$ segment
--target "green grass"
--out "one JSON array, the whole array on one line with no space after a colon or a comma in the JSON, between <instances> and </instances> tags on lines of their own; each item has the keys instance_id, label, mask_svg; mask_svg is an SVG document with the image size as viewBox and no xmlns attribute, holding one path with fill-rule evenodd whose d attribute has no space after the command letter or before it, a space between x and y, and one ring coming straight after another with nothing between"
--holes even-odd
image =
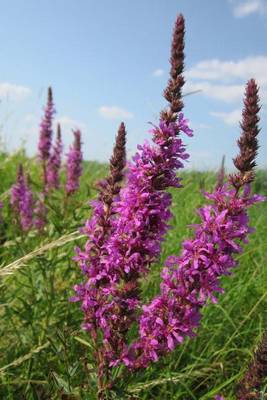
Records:
<instances>
[{"instance_id":1,"label":"green grass","mask_svg":"<svg viewBox=\"0 0 267 400\"><path fill-rule=\"evenodd\" d=\"M21 160L28 165L34 187L38 190L39 172L35 160L26 160L22 151L12 156L0 155L1 200L5 201L4 214L5 223L1 225L0 274L0 399L8 400L33 399L96 399L96 376L89 338L80 328L82 317L78 304L67 302L72 293L72 286L81 280L80 270L72 260L74 246L83 244L85 240L77 230L90 215L88 199L95 196L94 182L105 174L107 166L96 163L86 163L80 192L71 200L66 213L62 210L63 196L61 192L55 194L50 206L49 217L51 222L44 235L37 235L35 231L23 237L15 225L7 203L8 189L15 179L17 161ZM244 251L239 257L240 264L232 276L223 278L224 295L219 296L218 304L209 304L203 311L202 325L195 339L188 340L173 353L147 369L135 375L128 374L124 382L134 398L145 400L160 399L211 399L219 392L225 395L226 399L234 399L234 391L236 383L242 375L257 343L267 324L267 204L260 204L250 210L251 225L257 227ZM148 279L143 282L144 298L148 300L158 292L160 269L167 255L179 253L182 240L192 234L188 225L198 221L195 211L204 201L199 188L212 189L216 177L211 173L190 172L183 174L185 188L173 191L173 228L169 233L163 246L162 259L152 269ZM267 171L259 171L254 185L256 190L267 195ZM116 395L115 399L125 399L124 395Z\"/></svg>"}]
</instances>

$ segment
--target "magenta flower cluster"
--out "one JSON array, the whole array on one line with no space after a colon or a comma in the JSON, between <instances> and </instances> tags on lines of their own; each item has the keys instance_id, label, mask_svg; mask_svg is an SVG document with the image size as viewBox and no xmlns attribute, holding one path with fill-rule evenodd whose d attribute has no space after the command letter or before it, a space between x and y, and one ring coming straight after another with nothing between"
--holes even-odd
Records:
<instances>
[{"instance_id":1,"label":"magenta flower cluster","mask_svg":"<svg viewBox=\"0 0 267 400\"><path fill-rule=\"evenodd\" d=\"M177 135L182 131L191 137L192 132L181 112L175 122L160 120L159 126L154 126L152 130L154 147L147 142L142 146L138 146L138 151L128 166L127 183L113 203L112 209L115 216L110 220L110 234L107 240L103 242L102 229L100 222L104 217L105 211L104 204L98 200L93 202L93 218L87 222L84 229L89 238L85 246L85 250L78 249L76 258L87 281L75 287L76 295L71 300L81 301L84 314L84 329L89 331L93 337L99 329L103 337L103 357L110 367L123 363L130 369L138 369L146 367L171 351L187 337L193 337L200 323L202 307L206 305L208 300L216 302L216 293L223 293L220 283L221 276L228 275L237 264L234 256L242 252L243 244L248 243L248 236L253 230L249 225L247 209L252 205L265 199L261 196L251 195L249 183L238 191L229 183L216 187L213 193L203 193L210 203L197 211L202 222L194 226L195 233L194 238L183 243L181 256L169 256L162 272L162 281L159 294L148 304L142 306L137 281L148 274L150 265L158 259L161 249L161 244L169 227L171 196L166 190L171 187L180 188L181 182L175 172L183 166L183 161L188 158L182 139ZM130 344L126 334L134 322L138 327L138 338Z\"/></svg>"},{"instance_id":2,"label":"magenta flower cluster","mask_svg":"<svg viewBox=\"0 0 267 400\"><path fill-rule=\"evenodd\" d=\"M161 120L158 127L154 126L151 132L153 135L154 147L147 143L142 146L138 146L138 151L133 158L133 162L129 164L126 187L121 190L119 199L114 202L114 211L120 216L112 221L112 234L107 244L109 256L107 262L112 268L107 271L108 275L112 274L112 280L119 281L122 275L143 274L148 272L148 266L158 258L163 238L169 227L168 222L172 216L170 211L171 197L165 190L171 187L181 188L181 180L176 176L176 171L184 166L183 161L189 158L182 140L178 135L182 128L187 135L192 136L192 132L189 128L184 119L180 119L179 123L175 122L168 124Z\"/></svg>"},{"instance_id":3,"label":"magenta flower cluster","mask_svg":"<svg viewBox=\"0 0 267 400\"><path fill-rule=\"evenodd\" d=\"M82 174L82 162L83 158L81 148L81 134L80 130L76 130L73 132L74 136L74 142L72 146L71 146L67 155L66 172L67 177L66 186L66 191L68 195L72 194L79 189L79 179Z\"/></svg>"},{"instance_id":4,"label":"magenta flower cluster","mask_svg":"<svg viewBox=\"0 0 267 400\"><path fill-rule=\"evenodd\" d=\"M264 199L261 195L251 195L249 185L245 187L244 191L240 196L236 196L236 190L227 184L210 194L205 193L205 197L212 203L199 209L198 213L201 219L201 223L194 226L195 233L194 238L183 243L181 256L169 256L162 272L162 282L160 288L160 295L153 299L150 304L143 306L143 311L139 321L139 338L129 349L129 357L124 357L124 363L134 368L146 367L152 361L157 361L159 357L173 350L178 344L182 343L186 336L194 337L194 329L198 328L201 317L201 309L209 300L216 302L216 293L222 293L223 291L220 285L220 276L229 275L232 268L237 265L234 255L242 252L242 243L248 243L248 234L254 231L248 224L247 208Z\"/></svg>"},{"instance_id":5,"label":"magenta flower cluster","mask_svg":"<svg viewBox=\"0 0 267 400\"><path fill-rule=\"evenodd\" d=\"M158 127L154 126L152 131L155 147L147 143L138 147L138 151L133 158L133 162L128 164L127 185L121 190L119 198L113 203L113 212L120 216L111 220L111 234L107 242L100 247L102 239L102 229L99 223L104 214L104 205L99 201L93 201L94 212L91 220L87 221L84 230L89 238L85 246L85 250L77 249L76 259L86 277L86 282L75 286L76 295L71 300L82 302L82 308L85 314L84 329L91 331L96 327L102 330L106 351L105 356L113 366L125 353L126 346L125 339L122 335L116 336L116 332L129 329L139 305L139 297L135 285L139 277L149 272L149 265L158 258L164 236L169 227L168 222L172 216L169 208L171 203L171 195L164 191L170 187L181 187L181 180L176 175L176 171L183 167L183 161L189 158L182 140L178 135L182 129L187 135L192 136L192 131L181 113L178 121L167 123L161 119ZM125 313L124 319L120 318L120 313ZM100 249L96 256L96 247Z\"/></svg>"},{"instance_id":6,"label":"magenta flower cluster","mask_svg":"<svg viewBox=\"0 0 267 400\"><path fill-rule=\"evenodd\" d=\"M32 227L33 217L33 199L32 192L28 184L27 179L24 174L22 165L19 165L16 182L11 188L11 195L10 200L11 206L15 212L16 217L23 231L28 231Z\"/></svg>"},{"instance_id":7,"label":"magenta flower cluster","mask_svg":"<svg viewBox=\"0 0 267 400\"><path fill-rule=\"evenodd\" d=\"M198 210L201 223L194 226L195 234L193 239L184 242L181 256L169 256L162 272L162 281L159 294L148 304L141 307L139 293L136 284L137 280L149 273L149 267L160 255L161 244L169 227L171 195L165 191L170 187L181 187L181 181L176 175L176 170L183 167L183 160L188 158L183 142L177 135L181 130L191 137L192 133L183 115L179 114L177 122L167 123L161 120L158 127L154 126L152 130L155 147L147 143L141 146L128 167L127 183L113 204L113 210L119 217L111 219L111 233L109 239L103 244L99 222L104 212L103 204L98 201L93 202L94 211L92 219L86 223L84 231L89 237L84 250L77 249L76 259L86 277L86 283L75 286L76 296L71 300L81 301L85 319L83 327L92 333L97 329L101 330L103 337L104 356L111 367L121 362L131 369L144 368L175 348L186 336L193 337L201 319L201 308L210 300L216 303L216 293L221 293L220 276L231 274L230 270L237 265L234 255L242 252L242 244L248 243L248 236L253 230L248 224L247 208L265 198L250 194L250 188L248 184L240 194L229 183L216 188L214 192L203 194L211 203ZM127 343L126 334L133 322L138 324L139 337L132 343ZM96 254L96 248L100 249Z\"/></svg>"}]
</instances>

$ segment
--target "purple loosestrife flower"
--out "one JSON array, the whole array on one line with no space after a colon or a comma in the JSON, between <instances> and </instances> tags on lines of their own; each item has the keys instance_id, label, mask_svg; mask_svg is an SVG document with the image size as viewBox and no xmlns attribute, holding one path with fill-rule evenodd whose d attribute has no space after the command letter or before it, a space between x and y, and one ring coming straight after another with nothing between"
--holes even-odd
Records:
<instances>
[{"instance_id":1,"label":"purple loosestrife flower","mask_svg":"<svg viewBox=\"0 0 267 400\"><path fill-rule=\"evenodd\" d=\"M83 230L88 237L84 250L76 249L77 254L76 258L84 274L89 277L99 269L100 260L105 256L106 251L105 244L110 234L111 224L111 219L114 218L113 201L119 195L126 158L126 152L125 148L126 140L125 124L121 123L117 135L112 157L110 161L110 174L106 179L98 183L99 193L98 199L92 203L93 210L91 219L87 221ZM106 294L102 291L98 290L98 285L91 286L86 281L85 284L75 285L76 296L71 299L73 301L81 301L82 305L82 309L85 313L84 324L84 329L90 329L91 336L95 346L99 381L99 398L101 398L101 391L103 384L103 378L106 366L103 360L103 354L102 349L98 347L97 338L98 333L97 330L95 313L97 312L97 305L103 303L106 298Z\"/></svg>"},{"instance_id":2,"label":"purple loosestrife flower","mask_svg":"<svg viewBox=\"0 0 267 400\"><path fill-rule=\"evenodd\" d=\"M57 135L56 142L53 148L53 151L48 161L47 168L47 185L49 189L58 189L60 184L59 172L61 164L61 156L63 148L62 144L61 131L60 124L58 124L57 127Z\"/></svg>"},{"instance_id":3,"label":"purple loosestrife flower","mask_svg":"<svg viewBox=\"0 0 267 400\"><path fill-rule=\"evenodd\" d=\"M166 232L169 227L167 222L172 216L169 209L171 202L171 195L164 191L170 187L181 187L180 179L176 175L176 171L183 167L183 161L189 157L185 151L185 147L179 135L180 127L176 122L167 123L161 120L158 127L152 128L153 140L157 146L152 146L148 143L138 147L139 150L133 158L133 162L128 164L127 186L121 190L120 198L114 205L119 217L113 221L113 234L108 244L109 248L109 263L112 267L118 281L123 274L138 274L148 272L148 266L160 255L160 245Z\"/></svg>"},{"instance_id":4,"label":"purple loosestrife flower","mask_svg":"<svg viewBox=\"0 0 267 400\"><path fill-rule=\"evenodd\" d=\"M66 173L67 177L66 188L67 196L72 194L79 189L79 179L82 173L82 161L83 159L81 149L81 134L80 130L73 131L74 137L74 142L69 151L67 155Z\"/></svg>"},{"instance_id":5,"label":"purple loosestrife flower","mask_svg":"<svg viewBox=\"0 0 267 400\"><path fill-rule=\"evenodd\" d=\"M53 100L52 90L49 86L48 91L47 105L44 110L44 115L40 125L40 133L38 146L39 158L42 164L43 170L43 187L45 191L47 188L47 163L50 156L50 152L52 141L52 126L53 116L55 112Z\"/></svg>"},{"instance_id":6,"label":"purple loosestrife flower","mask_svg":"<svg viewBox=\"0 0 267 400\"><path fill-rule=\"evenodd\" d=\"M201 317L201 309L209 299L213 302L217 301L215 294L223 292L219 279L222 275L229 275L231 269L237 265L234 255L242 252L242 243L247 243L248 234L254 231L248 224L247 208L255 203L264 200L261 196L251 195L249 186L245 187L242 195L236 197L236 190L227 184L210 194L205 193L205 197L212 202L197 211L201 219L200 224L196 225L194 238L183 243L181 257L171 256L167 259L165 267L162 272L162 282L160 288L160 293L150 304L143 306L143 312L139 321L139 339L130 347L128 365L133 358L133 368L140 368L145 367L152 361L157 361L160 357L173 350L178 344L182 343L186 336L192 337L195 335L194 330L198 328Z\"/></svg>"},{"instance_id":7,"label":"purple loosestrife flower","mask_svg":"<svg viewBox=\"0 0 267 400\"><path fill-rule=\"evenodd\" d=\"M31 228L33 219L33 199L32 192L24 175L23 168L21 163L18 168L17 177L16 183L11 187L11 197L10 202L13 210L23 231L27 231Z\"/></svg>"},{"instance_id":8,"label":"purple loosestrife flower","mask_svg":"<svg viewBox=\"0 0 267 400\"><path fill-rule=\"evenodd\" d=\"M52 122L53 116L55 112L53 100L52 90L50 86L48 89L48 93L47 104L44 110L44 116L41 122L40 127L40 134L38 147L40 160L43 161L47 161L49 158L50 154L50 150L52 142Z\"/></svg>"},{"instance_id":9,"label":"purple loosestrife flower","mask_svg":"<svg viewBox=\"0 0 267 400\"><path fill-rule=\"evenodd\" d=\"M98 239L86 247L84 252L80 252L77 258L81 267L87 278L85 286L76 287L78 297L82 302L82 308L85 314L85 329L91 331L92 327L96 326L102 331L104 336L105 358L115 363L122 353L125 346L123 332L125 333L135 318L139 301L138 278L148 273L150 264L157 259L160 253L160 246L168 227L168 222L171 217L170 207L171 195L163 191L169 187L181 187L180 179L176 177L176 170L184 166L182 161L188 157L181 139L177 137L179 126L175 121L168 124L164 121L160 121L160 128L156 127L152 130L155 142L158 146L153 147L146 143L133 158L134 162L128 165L127 186L120 191L120 198L114 202L114 211L120 216L111 220L111 236L105 245L101 259L95 258L94 262L88 262L91 258L90 253L94 254L94 247L100 245ZM85 227L89 232L95 229L95 221L91 220ZM95 211L100 215L103 211L100 203ZM125 311L125 317L121 318Z\"/></svg>"},{"instance_id":10,"label":"purple loosestrife flower","mask_svg":"<svg viewBox=\"0 0 267 400\"><path fill-rule=\"evenodd\" d=\"M183 161L189 157L185 151L185 147L179 135L181 131L192 137L192 131L188 126L188 122L180 112L183 106L181 99L181 91L185 80L182 76L184 55L184 19L180 14L176 21L173 37L171 63L171 77L164 95L170 104L169 109L162 111L159 126L154 126L151 132L154 146L146 142L143 146L138 146L138 151L128 166L127 185L121 190L120 197L114 206L119 218L112 220L112 234L107 244L107 256L96 275L97 282L93 275L89 281L91 285L97 284L109 297L105 297L105 304L101 304L96 314L98 325L104 336L105 358L113 366L123 359L126 364L129 360L124 356L127 352L126 335L132 324L136 319L140 305L139 286L139 279L149 272L149 267L160 255L161 244L169 227L168 222L171 217L170 207L171 203L171 195L165 191L170 187L181 187L180 179L176 175L177 170L183 167Z\"/></svg>"},{"instance_id":11,"label":"purple loosestrife flower","mask_svg":"<svg viewBox=\"0 0 267 400\"><path fill-rule=\"evenodd\" d=\"M150 362L156 361L162 356L171 351L184 340L185 336L193 337L201 319L201 309L209 299L213 302L217 302L215 294L223 292L219 280L221 276L230 274L232 268L238 264L233 255L243 252L243 244L248 243L248 236L253 230L249 225L247 209L252 205L265 199L261 196L251 194L249 183L253 177L253 168L255 164L256 150L258 146L257 137L258 129L257 125L259 120L257 115L259 107L254 106L254 117L251 110L249 129L243 130L239 144L241 153L249 156L248 164L237 163L240 173L229 177L229 182L224 185L218 185L213 193L204 193L205 197L212 202L197 211L201 220L200 224L194 226L195 234L192 240L186 240L183 244L181 257L171 256L167 259L165 267L162 272L162 282L160 288L160 294L153 299L150 304L143 306L143 312L139 319L139 337L128 349L124 348L122 361L130 368L136 369L148 366ZM245 92L245 106L241 127L244 127L247 116L247 104L250 108L251 102L255 103L255 93L251 88ZM254 89L257 95L257 86L252 79ZM253 126L253 121L257 128Z\"/></svg>"},{"instance_id":12,"label":"purple loosestrife flower","mask_svg":"<svg viewBox=\"0 0 267 400\"><path fill-rule=\"evenodd\" d=\"M237 265L233 255L242 252L242 245L248 242L247 235L254 230L248 226L249 219L247 213L247 209L256 202L263 201L263 197L250 194L249 182L253 179L253 170L258 147L257 135L259 131L258 126L258 87L252 79L247 86L244 103L243 118L241 125L243 130L239 143L240 153L244 155L244 161L242 165L242 157L237 157L235 163L240 173L229 177L229 182L224 185L218 185L213 193L205 193L206 198L212 202L198 211L202 222L195 226L195 233L194 238L183 243L183 251L180 257L172 256L168 258L165 267L162 272L162 282L160 288L160 294L153 299L150 304L143 306L143 312L139 319L139 338L128 349L125 345L120 360L130 368L136 369L148 366L150 362L157 361L159 357L173 350L187 336L191 337L198 326L201 318L200 309L210 300L216 302L216 292L222 292L219 279L223 275L229 274L231 269Z\"/></svg>"}]
</instances>

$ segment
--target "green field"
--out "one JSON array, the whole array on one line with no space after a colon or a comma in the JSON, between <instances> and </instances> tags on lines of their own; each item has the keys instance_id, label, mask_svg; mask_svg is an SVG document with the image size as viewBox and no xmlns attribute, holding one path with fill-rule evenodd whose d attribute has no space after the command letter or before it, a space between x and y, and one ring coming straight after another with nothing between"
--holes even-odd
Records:
<instances>
[{"instance_id":1,"label":"green field","mask_svg":"<svg viewBox=\"0 0 267 400\"><path fill-rule=\"evenodd\" d=\"M57 191L49 204L49 223L44 234L40 235L33 231L23 237L15 224L8 205L8 190L15 180L17 163L21 160L30 172L32 185L38 190L39 172L36 161L26 159L22 151L12 156L1 154L0 165L1 193L0 198L4 203L3 218L0 230L1 247L0 252L1 263L0 278L0 400L57 399L96 399L96 374L88 335L80 329L82 314L77 303L69 303L68 298L73 295L72 286L81 280L80 270L72 259L75 245L82 245L86 239L77 230L90 215L88 200L96 195L94 182L105 175L107 166L91 162L85 163L80 192L74 196L63 211L63 191ZM132 399L211 399L219 392L227 399L234 399L235 385L243 374L255 347L267 325L267 203L261 203L250 210L251 224L256 228L243 254L239 256L239 265L232 276L223 278L224 295L220 295L217 305L209 304L203 312L202 326L195 339L186 342L170 355L148 369L135 375L128 375L128 390ZM204 201L200 189L208 190L213 188L216 176L209 172L183 172L183 188L173 192L173 226L164 243L161 261L152 268L150 276L143 283L143 294L145 299L151 299L158 291L160 269L167 255L178 254L182 240L192 234L187 225L198 221L195 211ZM267 171L258 171L254 187L258 193L267 194ZM124 395L117 394L114 399L125 399ZM119 388L123 382L118 381Z\"/></svg>"}]
</instances>

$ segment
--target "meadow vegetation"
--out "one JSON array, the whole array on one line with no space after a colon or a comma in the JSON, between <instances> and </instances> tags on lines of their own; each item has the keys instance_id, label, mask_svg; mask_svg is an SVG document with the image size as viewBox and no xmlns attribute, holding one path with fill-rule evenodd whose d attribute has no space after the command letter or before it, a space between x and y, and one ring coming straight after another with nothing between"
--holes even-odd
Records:
<instances>
[{"instance_id":1,"label":"meadow vegetation","mask_svg":"<svg viewBox=\"0 0 267 400\"><path fill-rule=\"evenodd\" d=\"M3 221L1 228L1 270L0 313L1 317L0 332L0 399L95 399L97 379L88 335L81 330L82 314L75 303L69 303L68 298L73 295L72 286L81 280L80 271L72 260L75 245L81 245L85 240L79 229L90 214L88 200L96 195L95 182L106 175L107 165L85 161L80 191L73 196L66 212L62 209L63 189L56 192L54 201L49 209L50 221L43 235L33 231L24 236L12 220L12 215L7 202L8 192L16 177L16 166L20 160L31 173L32 182L38 182L40 173L35 159L26 158L23 150L11 155L2 153L0 168L2 189L1 198L4 202ZM224 393L227 399L234 399L235 383L242 377L256 345L266 326L267 293L265 284L267 279L267 203L261 203L250 210L251 223L256 229L243 253L239 256L240 264L232 276L223 278L224 295L219 296L218 305L211 304L203 310L203 318L201 327L196 338L187 340L170 355L138 374L128 375L127 385L132 396L139 399L209 399L219 392ZM180 190L173 190L173 215L172 226L163 245L162 261L153 267L150 275L141 283L145 300L151 299L159 290L159 276L162 264L168 254L178 253L182 240L193 234L187 226L198 221L195 211L204 202L201 190L212 190L216 181L216 174L209 172L190 171L182 173L184 187ZM254 187L257 192L267 195L267 171L257 171Z\"/></svg>"}]
</instances>

